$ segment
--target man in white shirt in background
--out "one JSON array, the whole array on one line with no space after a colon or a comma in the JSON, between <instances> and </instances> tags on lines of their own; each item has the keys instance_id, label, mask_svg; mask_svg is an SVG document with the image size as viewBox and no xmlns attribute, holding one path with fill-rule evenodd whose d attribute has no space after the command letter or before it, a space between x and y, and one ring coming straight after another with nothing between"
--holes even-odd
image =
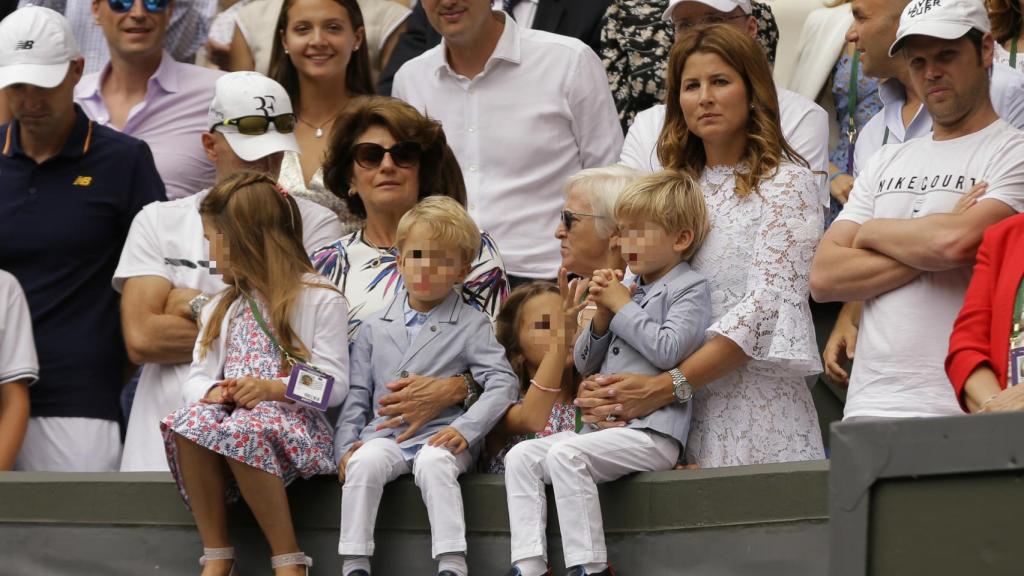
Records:
<instances>
[{"instance_id":1,"label":"man in white shirt in background","mask_svg":"<svg viewBox=\"0 0 1024 576\"><path fill-rule=\"evenodd\" d=\"M811 291L817 301L865 300L857 350L844 415L845 420L941 416L963 413L943 368L949 337L969 282L975 254L987 227L1024 209L1024 133L999 118L988 95L994 43L983 0L916 0L904 9L890 54L903 58L910 89L921 96L933 123L933 132L902 145L886 146L870 159L857 177L848 203L822 239L811 270ZM975 205L974 185L987 183Z\"/></svg>"},{"instance_id":2,"label":"man in white shirt in background","mask_svg":"<svg viewBox=\"0 0 1024 576\"><path fill-rule=\"evenodd\" d=\"M794 92L776 86L779 101L782 132L790 146L808 162L810 169L821 175L821 200L825 210L829 207L829 194L826 182L828 163L829 125L827 113L820 106ZM673 22L678 40L689 28L703 24L722 23L736 27L756 39L758 22L751 15L752 9L750 0L671 0L663 16L665 20ZM657 105L638 114L628 132L622 150L620 162L643 172L653 172L663 169L657 155L657 144L665 119L665 105Z\"/></svg>"},{"instance_id":3,"label":"man in white shirt in background","mask_svg":"<svg viewBox=\"0 0 1024 576\"><path fill-rule=\"evenodd\" d=\"M198 331L197 318L202 307L212 295L227 286L208 269L208 244L204 239L199 207L209 189L179 200L149 204L135 217L112 281L121 294L123 332L130 360L144 365L130 416L121 464L121 471L168 471L159 425L160 419L181 406L183 384L187 376ZM215 168L217 182L243 169L277 175L284 151L299 151L293 132L295 119L288 95L278 83L256 72L235 72L218 78L207 121L210 131L202 136L202 144ZM303 245L310 252L341 237L341 224L333 211L295 196L303 222ZM240 130L251 132L254 124L261 134L245 135Z\"/></svg>"},{"instance_id":4,"label":"man in white shirt in background","mask_svg":"<svg viewBox=\"0 0 1024 576\"><path fill-rule=\"evenodd\" d=\"M402 66L395 78L393 95L406 101L425 114L440 121L463 171L467 189L468 211L479 226L498 241L512 286L532 279L554 279L560 262L560 245L554 238L563 201L562 188L568 177L582 169L614 164L622 146L622 134L604 67L596 54L578 39L520 27L504 12L492 11L490 0L465 0L457 4L447 0L421 0L430 23L443 37L442 43Z\"/></svg>"}]
</instances>

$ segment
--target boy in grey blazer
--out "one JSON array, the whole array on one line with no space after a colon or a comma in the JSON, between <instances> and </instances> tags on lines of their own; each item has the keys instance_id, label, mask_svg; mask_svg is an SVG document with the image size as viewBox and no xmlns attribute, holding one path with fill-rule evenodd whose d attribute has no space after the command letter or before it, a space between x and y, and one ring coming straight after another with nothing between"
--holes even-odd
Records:
<instances>
[{"instance_id":1,"label":"boy in grey blazer","mask_svg":"<svg viewBox=\"0 0 1024 576\"><path fill-rule=\"evenodd\" d=\"M397 229L398 264L405 287L386 308L366 319L350 354L350 390L338 419L335 442L343 493L339 554L345 556L343 571L344 576L368 576L374 547L373 529L384 484L412 471L425 503L432 530L432 555L439 563L440 576L467 576L465 529L458 476L471 468L479 443L517 398L518 380L494 335L489 317L465 304L452 287L465 279L479 246L479 230L462 207L448 197L429 197L405 214ZM484 391L468 411L457 405L448 408L411 438L399 444L395 440L405 428L376 428L389 418L374 414L381 396L389 392L385 385L413 373L444 377L469 372Z\"/></svg>"},{"instance_id":2,"label":"boy in grey blazer","mask_svg":"<svg viewBox=\"0 0 1024 576\"><path fill-rule=\"evenodd\" d=\"M574 352L575 365L581 374L633 372L655 375L674 368L702 345L711 319L710 295L706 280L687 264L701 245L709 227L701 188L688 176L678 172L661 172L638 179L620 195L615 211L623 257L638 276L633 292L621 283L622 271L597 270L590 282L589 299L599 307L591 323L578 337ZM551 482L555 494L565 559L570 575L609 575L597 483L610 481L633 472L671 469L676 463L688 436L691 409L688 396L677 396L678 401L623 426L598 431L592 424L581 434L568 432L519 443L506 456L506 485L511 527L513 567L510 576L539 576L547 573L544 518L546 501L542 483Z\"/></svg>"}]
</instances>

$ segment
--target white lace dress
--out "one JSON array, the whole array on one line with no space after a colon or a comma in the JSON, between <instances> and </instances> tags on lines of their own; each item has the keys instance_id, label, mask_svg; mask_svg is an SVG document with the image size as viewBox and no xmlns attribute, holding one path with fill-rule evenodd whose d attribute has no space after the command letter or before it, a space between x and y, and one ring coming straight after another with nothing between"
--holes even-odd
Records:
<instances>
[{"instance_id":1,"label":"white lace dress","mask_svg":"<svg viewBox=\"0 0 1024 576\"><path fill-rule=\"evenodd\" d=\"M692 266L709 280L712 291L712 323L707 336L724 335L741 347L751 360L726 376L706 386L695 395L691 432L686 449L688 461L704 467L714 467L818 459L825 457L816 412L804 377L821 371L808 303L810 266L822 229L822 214L818 197L818 180L808 169L785 163L772 180L762 182L758 190L743 199L734 193L734 167L708 167L699 179L707 202L711 229Z\"/></svg>"},{"instance_id":2,"label":"white lace dress","mask_svg":"<svg viewBox=\"0 0 1024 576\"><path fill-rule=\"evenodd\" d=\"M321 205L335 212L342 224L344 235L357 230L361 225L360 220L349 211L346 203L326 188L324 181L323 168L318 168L307 186L305 179L299 155L293 152L286 151L283 157L278 180L279 185L295 196L306 199Z\"/></svg>"}]
</instances>

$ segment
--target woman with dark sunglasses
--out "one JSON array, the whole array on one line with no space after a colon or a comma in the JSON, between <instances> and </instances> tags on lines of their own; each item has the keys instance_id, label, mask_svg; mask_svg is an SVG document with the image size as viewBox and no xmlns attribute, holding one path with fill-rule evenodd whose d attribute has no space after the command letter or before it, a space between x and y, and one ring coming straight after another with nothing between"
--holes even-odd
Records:
<instances>
[{"instance_id":1,"label":"woman with dark sunglasses","mask_svg":"<svg viewBox=\"0 0 1024 576\"><path fill-rule=\"evenodd\" d=\"M349 304L349 339L354 341L363 319L384 307L403 285L396 264L395 236L400 218L421 200L432 195L450 196L465 206L466 192L461 170L438 122L428 119L406 103L386 97L366 97L353 100L336 119L328 154L324 164L324 181L328 189L344 202L349 212L365 221L361 228L318 250L313 255L314 268L333 282L344 294ZM444 408L465 401L471 392L463 376L411 374L395 383L396 393L383 398L386 405L379 413L393 416L390 426L410 426L399 442L412 434ZM472 306L495 318L509 290L503 262L494 242L486 233L482 233L480 250L461 289L463 299ZM414 394L418 402L405 401Z\"/></svg>"},{"instance_id":2,"label":"woman with dark sunglasses","mask_svg":"<svg viewBox=\"0 0 1024 576\"><path fill-rule=\"evenodd\" d=\"M279 179L281 185L294 195L314 201L335 211L347 231L354 229L359 220L349 212L344 202L328 191L324 184L322 165L330 140L330 132L337 118L353 97L373 94L369 62L366 48L363 15L356 0L286 0L282 6L277 27L278 41L274 42L269 75L284 86L295 106L296 120L294 130L301 154L286 152L283 159Z\"/></svg>"}]
</instances>

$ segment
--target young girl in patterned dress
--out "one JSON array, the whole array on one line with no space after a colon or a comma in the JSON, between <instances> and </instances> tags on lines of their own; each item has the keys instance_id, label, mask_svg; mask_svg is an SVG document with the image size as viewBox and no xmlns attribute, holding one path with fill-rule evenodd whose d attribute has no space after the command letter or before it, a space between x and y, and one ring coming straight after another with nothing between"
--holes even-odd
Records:
<instances>
[{"instance_id":1,"label":"young girl in patterned dress","mask_svg":"<svg viewBox=\"0 0 1024 576\"><path fill-rule=\"evenodd\" d=\"M234 551L228 536L226 501L236 500L240 492L261 527L273 553L272 564L277 576L307 573L312 561L299 551L284 487L297 477L336 473L332 429L321 411L286 398L286 386L294 366L313 368L334 378L328 406L341 405L348 388L347 307L344 297L323 278L315 274L301 243L301 217L294 199L279 189L266 175L242 172L215 186L201 202L200 210L214 268L229 286L202 310L201 331L184 391L186 405L161 422L170 468L185 501L193 513L204 547L203 576L235 573Z\"/></svg>"},{"instance_id":2,"label":"young girl in patterned dress","mask_svg":"<svg viewBox=\"0 0 1024 576\"><path fill-rule=\"evenodd\" d=\"M521 402L511 407L486 439L485 472L503 475L505 453L517 443L527 439L542 437L565 431L580 431L581 421L573 403L579 382L573 363L572 353L577 331L577 315L586 303L575 299L577 280L568 283L566 268L559 271L559 286L546 282L534 282L519 287L510 294L496 319L496 338L505 347L508 360L519 376L522 388Z\"/></svg>"}]
</instances>

